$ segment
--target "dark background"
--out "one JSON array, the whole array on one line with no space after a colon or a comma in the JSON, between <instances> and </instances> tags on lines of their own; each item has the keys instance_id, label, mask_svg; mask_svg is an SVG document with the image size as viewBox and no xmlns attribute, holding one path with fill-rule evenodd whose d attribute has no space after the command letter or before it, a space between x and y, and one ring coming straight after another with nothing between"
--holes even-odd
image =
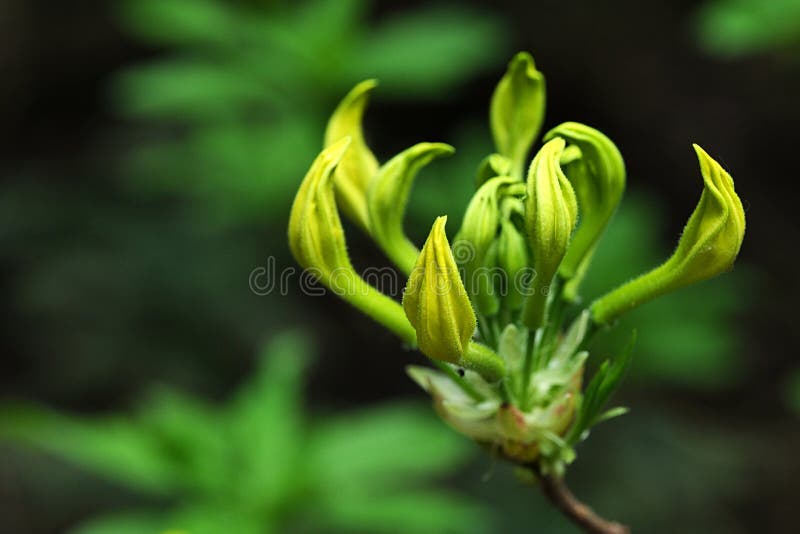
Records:
<instances>
[{"instance_id":1,"label":"dark background","mask_svg":"<svg viewBox=\"0 0 800 534\"><path fill-rule=\"evenodd\" d=\"M302 324L318 342L319 356L306 391L310 407L327 412L401 396L422 397L401 369L421 357L404 352L387 333L335 298L263 298L249 292L246 276L272 253L282 266L293 265L283 238L290 203L277 205L264 220L211 228L196 197L144 194L126 181L134 146L154 135L148 123L119 113L109 92L110 82L123 67L163 56L166 49L132 37L106 2L57 2L5 0L0 7L0 176L3 180L0 273L3 354L0 370L1 395L85 413L125 410L149 383L164 382L220 400L249 374L258 344L279 330ZM661 220L658 248L666 254L699 196L700 182L690 143L698 142L732 173L747 214L747 231L736 273L748 282L729 291L742 291L721 332L737 336L736 354L743 371L716 387L694 387L684 382L634 377L623 393L624 404L635 407L629 422L597 432L571 471L577 486L644 532L792 532L800 490L800 426L786 399L798 362L797 297L796 123L800 120L798 50L793 44L725 58L702 49L695 19L702 2L572 1L464 3L498 16L503 22L506 59L516 50L531 50L548 83L547 128L569 119L596 126L616 141L626 159L630 194L648 199ZM382 99L379 91L366 119L371 145L382 160L419 139L452 141L465 120L480 126L485 120L488 98L505 65L503 60L425 98ZM456 483L500 508L510 532L535 532L526 518L526 500L510 480L478 485L487 462L478 460L471 476L462 475ZM5 463L0 472L0 517L50 508L14 482L25 470ZM88 497L76 510L55 512L30 532L54 532L108 504ZM347 229L351 253L360 267L385 262L352 228ZM426 2L377 2L369 10L369 24L418 8ZM422 238L431 219L418 218L409 231ZM323 115L333 108L341 90L321 99ZM181 136L181 127L161 127L156 136ZM464 204L442 208L459 215Z\"/></svg>"}]
</instances>

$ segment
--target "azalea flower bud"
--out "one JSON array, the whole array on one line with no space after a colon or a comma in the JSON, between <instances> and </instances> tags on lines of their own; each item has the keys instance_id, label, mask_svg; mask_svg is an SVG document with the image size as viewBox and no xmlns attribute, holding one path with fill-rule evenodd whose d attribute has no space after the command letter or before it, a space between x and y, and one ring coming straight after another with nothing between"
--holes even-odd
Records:
<instances>
[{"instance_id":1,"label":"azalea flower bud","mask_svg":"<svg viewBox=\"0 0 800 534\"><path fill-rule=\"evenodd\" d=\"M566 173L574 189L581 212L580 221L570 243L568 251L559 268L559 275L568 280L574 278L580 270L583 262L588 262L597 243L620 202L625 188L625 166L620 152L610 139L594 128L575 122L568 122L560 125L546 134L546 140L558 137L564 138L570 145L579 147L581 156L566 167Z\"/></svg>"},{"instance_id":2,"label":"azalea flower bud","mask_svg":"<svg viewBox=\"0 0 800 534\"><path fill-rule=\"evenodd\" d=\"M456 256L459 266L463 269L468 291L480 313L485 316L497 314L499 307L499 299L494 287L491 269L496 266L492 258L492 246L497 235L500 222L500 210L499 201L501 188L513 183L513 179L506 177L497 177L491 179L481 186L470 201L464 216L461 228L455 241Z\"/></svg>"},{"instance_id":3,"label":"azalea flower bud","mask_svg":"<svg viewBox=\"0 0 800 534\"><path fill-rule=\"evenodd\" d=\"M524 165L531 147L540 130L544 118L545 98L545 82L543 74L536 69L534 61L528 52L520 52L510 61L507 71L498 84L492 96L490 107L490 124L493 137L498 152L512 161L511 176L522 180Z\"/></svg>"},{"instance_id":4,"label":"azalea flower bud","mask_svg":"<svg viewBox=\"0 0 800 534\"><path fill-rule=\"evenodd\" d=\"M459 362L464 354L476 328L476 317L460 276L445 233L446 215L436 220L418 258L404 292L402 304L409 321L416 330L419 349L428 356L434 359L454 363Z\"/></svg>"},{"instance_id":5,"label":"azalea flower bud","mask_svg":"<svg viewBox=\"0 0 800 534\"><path fill-rule=\"evenodd\" d=\"M731 269L740 249L745 229L745 217L741 202L734 190L732 177L698 145L693 145L697 154L704 183L704 188L699 203L687 223L674 253L664 264L616 289L594 302L591 308L593 320L599 324L609 323L622 314L656 297L696 282L710 278Z\"/></svg>"},{"instance_id":6,"label":"azalea flower bud","mask_svg":"<svg viewBox=\"0 0 800 534\"><path fill-rule=\"evenodd\" d=\"M329 120L325 134L324 145L327 148L338 142L345 137L351 137L351 145L337 168L335 176L335 184L337 199L345 215L365 231L369 231L369 223L366 196L369 183L378 171L378 161L365 142L362 126L362 118L367 105L370 92L377 86L377 80L366 80L355 86L340 103Z\"/></svg>"},{"instance_id":7,"label":"azalea flower bud","mask_svg":"<svg viewBox=\"0 0 800 534\"><path fill-rule=\"evenodd\" d=\"M498 239L497 264L505 274L506 280L506 293L502 304L511 310L517 310L521 308L524 300L520 285L522 281L520 277L524 270L528 268L528 256L526 239L510 219L504 218L502 222Z\"/></svg>"},{"instance_id":8,"label":"azalea flower bud","mask_svg":"<svg viewBox=\"0 0 800 534\"><path fill-rule=\"evenodd\" d=\"M405 235L403 228L403 220L410 190L414 179L418 171L436 157L453 154L455 150L452 146L441 143L420 143L399 154L382 166L370 185L367 194L370 230L372 236L390 259L406 274L411 273L420 251Z\"/></svg>"},{"instance_id":9,"label":"azalea flower bud","mask_svg":"<svg viewBox=\"0 0 800 534\"><path fill-rule=\"evenodd\" d=\"M324 280L335 270L351 271L352 267L347 253L345 240L334 197L331 176L351 143L351 139L346 137L322 151L313 163L302 183L295 198L290 215L288 232L290 249L295 258L303 268L316 270Z\"/></svg>"},{"instance_id":10,"label":"azalea flower bud","mask_svg":"<svg viewBox=\"0 0 800 534\"><path fill-rule=\"evenodd\" d=\"M547 297L546 292L554 277L565 255L576 223L578 210L575 192L562 170L559 162L565 147L565 141L561 138L555 138L545 144L534 158L528 174L527 187L525 222L533 258L533 266L536 272L533 284L533 291L526 304L523 314L523 321L531 330L540 327L544 320Z\"/></svg>"},{"instance_id":11,"label":"azalea flower bud","mask_svg":"<svg viewBox=\"0 0 800 534\"><path fill-rule=\"evenodd\" d=\"M288 231L288 239L291 252L300 265L316 276L319 281L339 296L394 332L410 345L416 344L416 333L406 318L401 305L371 286L354 271L347 252L344 233L337 209L332 178L335 168L342 160L351 143L350 138L345 138L320 152L300 186L291 209Z\"/></svg>"}]
</instances>

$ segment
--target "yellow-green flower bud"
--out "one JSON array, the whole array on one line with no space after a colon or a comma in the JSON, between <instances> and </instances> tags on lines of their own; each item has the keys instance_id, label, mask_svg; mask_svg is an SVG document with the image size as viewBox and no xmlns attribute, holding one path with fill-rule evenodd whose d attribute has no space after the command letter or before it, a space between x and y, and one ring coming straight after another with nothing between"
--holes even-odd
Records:
<instances>
[{"instance_id":1,"label":"yellow-green flower bud","mask_svg":"<svg viewBox=\"0 0 800 534\"><path fill-rule=\"evenodd\" d=\"M454 363L459 362L466 351L476 327L476 317L460 276L445 233L446 215L436 220L419 256L405 289L402 302L406 315L416 331L419 349L428 356L434 359Z\"/></svg>"},{"instance_id":2,"label":"yellow-green flower bud","mask_svg":"<svg viewBox=\"0 0 800 534\"><path fill-rule=\"evenodd\" d=\"M527 245L525 237L510 220L504 219L501 223L500 234L498 238L497 263L504 273L506 281L506 294L503 300L504 306L511 310L517 310L521 308L524 301L524 293L520 292L524 270L528 268L528 260Z\"/></svg>"},{"instance_id":3,"label":"yellow-green flower bud","mask_svg":"<svg viewBox=\"0 0 800 534\"><path fill-rule=\"evenodd\" d=\"M588 261L594 248L620 202L625 188L625 168L621 154L612 141L598 130L579 123L569 122L560 125L546 134L545 140L561 137L580 149L581 157L568 165L566 173L574 189L581 212L580 221L571 241L569 249L558 271L566 279L571 279L576 275L583 261Z\"/></svg>"},{"instance_id":4,"label":"yellow-green flower bud","mask_svg":"<svg viewBox=\"0 0 800 534\"><path fill-rule=\"evenodd\" d=\"M353 142L337 168L335 176L335 185L338 202L346 216L365 230L369 231L369 223L366 196L369 183L378 171L378 161L366 144L363 133L362 124L363 115L367 105L370 93L377 85L377 80L366 80L355 86L340 103L329 120L325 134L324 147L330 147L345 137L350 137Z\"/></svg>"},{"instance_id":5,"label":"yellow-green flower bud","mask_svg":"<svg viewBox=\"0 0 800 534\"><path fill-rule=\"evenodd\" d=\"M288 234L290 249L294 257L303 268L316 270L325 284L335 269L345 273L353 270L347 253L344 233L338 213L331 181L331 177L336 167L341 161L351 142L349 137L340 140L321 152L315 160L300 187L294 201L290 214Z\"/></svg>"},{"instance_id":6,"label":"yellow-green flower bud","mask_svg":"<svg viewBox=\"0 0 800 534\"><path fill-rule=\"evenodd\" d=\"M507 71L498 84L493 94L490 105L490 124L493 137L498 152L512 161L511 176L522 180L525 163L531 147L540 130L544 118L545 102L545 82L543 74L536 69L534 61L528 52L520 52L510 61Z\"/></svg>"},{"instance_id":7,"label":"yellow-green flower bud","mask_svg":"<svg viewBox=\"0 0 800 534\"><path fill-rule=\"evenodd\" d=\"M408 322L400 305L371 286L355 272L347 254L345 237L337 209L332 178L335 168L342 160L351 142L349 138L344 138L321 152L315 160L300 187L291 209L288 231L288 239L291 252L300 265L311 273L323 284L336 294L391 330L412 346L416 342L414 329Z\"/></svg>"},{"instance_id":8,"label":"yellow-green flower bud","mask_svg":"<svg viewBox=\"0 0 800 534\"><path fill-rule=\"evenodd\" d=\"M441 143L419 143L399 154L382 166L370 185L367 193L370 233L386 254L404 273L409 274L413 268L420 251L406 236L403 230L403 220L410 190L414 179L419 170L433 159L440 156L453 154L455 150L449 145Z\"/></svg>"},{"instance_id":9,"label":"yellow-green flower bud","mask_svg":"<svg viewBox=\"0 0 800 534\"><path fill-rule=\"evenodd\" d=\"M704 188L699 203L687 223L674 253L664 264L616 289L594 302L591 308L593 320L599 324L609 323L622 314L656 297L696 282L710 278L731 269L740 249L745 229L745 218L742 204L734 189L734 184L730 175L698 145L694 145L704 182Z\"/></svg>"},{"instance_id":10,"label":"yellow-green flower bud","mask_svg":"<svg viewBox=\"0 0 800 534\"><path fill-rule=\"evenodd\" d=\"M471 200L466 210L461 227L454 243L455 256L459 266L463 269L468 291L478 311L485 316L495 315L499 309L499 299L494 287L492 269L495 265L491 260L490 251L498 232L500 221L499 197L501 188L513 183L513 179L506 177L497 177L489 180L480 187Z\"/></svg>"},{"instance_id":11,"label":"yellow-green flower bud","mask_svg":"<svg viewBox=\"0 0 800 534\"><path fill-rule=\"evenodd\" d=\"M533 284L533 291L526 303L523 315L523 322L531 329L540 327L545 319L545 309L549 287L567 250L576 223L578 211L575 192L560 166L560 159L565 148L565 141L561 138L555 138L544 145L536 155L530 167L527 182L527 195L525 201L525 222L533 258L533 266L536 272Z\"/></svg>"}]
</instances>

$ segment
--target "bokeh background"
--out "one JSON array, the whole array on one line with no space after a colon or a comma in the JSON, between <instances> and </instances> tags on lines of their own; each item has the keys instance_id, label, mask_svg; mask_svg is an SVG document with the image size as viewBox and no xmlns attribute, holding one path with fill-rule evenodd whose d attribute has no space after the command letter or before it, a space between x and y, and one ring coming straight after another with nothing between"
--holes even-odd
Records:
<instances>
[{"instance_id":1,"label":"bokeh background","mask_svg":"<svg viewBox=\"0 0 800 534\"><path fill-rule=\"evenodd\" d=\"M491 150L487 119L488 97L514 51L530 50L548 81L547 129L565 120L581 121L605 131L619 146L628 166L629 190L597 257L586 291L595 295L667 257L702 188L690 142L699 142L731 171L747 212L748 230L735 271L650 304L598 341L595 354L612 355L633 326L640 330L633 368L616 403L633 407L630 414L597 428L567 475L574 491L603 513L632 525L637 533L795 532L800 491L800 329L796 327L798 246L796 125L800 117L800 4L797 0L424 2L349 0L138 0L63 2L4 0L0 5L0 306L3 346L0 373L0 533L142 533L181 529L194 533L323 532L576 532L509 468L440 425L402 368L422 357L404 351L389 334L333 297L307 297L292 283L287 294L256 295L248 283L253 269L292 267L284 233L291 199L306 169L320 148L324 122L340 97L357 81L375 76L381 81L365 120L370 144L382 161L420 140L455 144L458 154L424 169L413 192L407 230L421 241L436 214L449 214L453 231L472 191L475 165ZM385 265L386 261L355 228L347 228L350 248L356 266Z\"/></svg>"}]
</instances>

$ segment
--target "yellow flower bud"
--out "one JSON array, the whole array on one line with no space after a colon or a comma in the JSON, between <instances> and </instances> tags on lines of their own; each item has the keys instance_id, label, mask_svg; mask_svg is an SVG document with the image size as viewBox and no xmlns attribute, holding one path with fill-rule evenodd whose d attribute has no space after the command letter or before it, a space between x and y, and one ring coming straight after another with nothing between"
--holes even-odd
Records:
<instances>
[{"instance_id":1,"label":"yellow flower bud","mask_svg":"<svg viewBox=\"0 0 800 534\"><path fill-rule=\"evenodd\" d=\"M523 270L528 267L528 257L526 239L511 220L505 219L501 223L500 233L498 240L497 263L504 273L506 281L506 295L503 302L509 309L514 310L520 309L524 301L523 294L519 291L521 282L520 275L524 274Z\"/></svg>"},{"instance_id":2,"label":"yellow flower bud","mask_svg":"<svg viewBox=\"0 0 800 534\"><path fill-rule=\"evenodd\" d=\"M455 363L459 361L464 354L476 328L476 317L460 276L445 233L446 216L441 216L435 221L429 236L424 245L406 286L402 302L406 315L416 331L419 349L425 354L434 359Z\"/></svg>"},{"instance_id":3,"label":"yellow flower bud","mask_svg":"<svg viewBox=\"0 0 800 534\"><path fill-rule=\"evenodd\" d=\"M344 138L321 152L315 160L300 187L293 203L289 219L288 238L291 252L300 265L314 274L322 283L336 294L388 328L412 346L416 342L414 330L406 318L400 304L378 291L357 274L353 268L347 253L344 233L337 209L332 178L336 166L342 161L351 142L349 138Z\"/></svg>"},{"instance_id":4,"label":"yellow flower bud","mask_svg":"<svg viewBox=\"0 0 800 534\"><path fill-rule=\"evenodd\" d=\"M570 145L579 148L581 157L569 163L566 173L574 189L581 212L580 221L571 241L569 249L558 271L566 279L571 279L580 271L582 262L589 260L594 248L619 204L625 188L625 166L620 152L610 139L594 128L576 122L568 122L560 125L546 134L546 140L558 137L564 138Z\"/></svg>"},{"instance_id":5,"label":"yellow flower bud","mask_svg":"<svg viewBox=\"0 0 800 534\"><path fill-rule=\"evenodd\" d=\"M698 145L693 145L697 154L704 183L704 189L697 207L687 222L675 252L664 264L616 289L594 302L591 308L593 320L600 324L609 323L620 315L656 297L696 282L710 278L731 269L740 249L745 229L745 216L741 201L735 192L732 177Z\"/></svg>"},{"instance_id":6,"label":"yellow flower bud","mask_svg":"<svg viewBox=\"0 0 800 534\"><path fill-rule=\"evenodd\" d=\"M492 268L496 266L492 256L492 246L497 236L500 223L500 190L515 181L508 177L495 177L484 183L473 196L467 208L454 246L459 266L463 268L468 292L472 298L478 311L485 316L495 315L499 309L499 297L494 287Z\"/></svg>"},{"instance_id":7,"label":"yellow flower bud","mask_svg":"<svg viewBox=\"0 0 800 534\"><path fill-rule=\"evenodd\" d=\"M344 233L337 210L331 178L336 167L341 161L351 142L347 136L321 152L315 160L303 181L295 198L290 214L288 234L290 249L294 257L303 268L315 270L327 286L327 279L335 269L353 271L347 252Z\"/></svg>"},{"instance_id":8,"label":"yellow flower bud","mask_svg":"<svg viewBox=\"0 0 800 534\"><path fill-rule=\"evenodd\" d=\"M544 118L545 102L545 82L543 74L536 69L534 61L528 52L520 52L510 61L507 71L498 84L492 96L490 107L490 124L493 137L498 152L512 161L511 176L521 180L526 159L532 145L540 130Z\"/></svg>"},{"instance_id":9,"label":"yellow flower bud","mask_svg":"<svg viewBox=\"0 0 800 534\"><path fill-rule=\"evenodd\" d=\"M565 141L561 138L555 138L544 145L534 158L529 171L527 182L527 195L525 201L525 222L532 253L535 276L533 283L533 291L525 306L523 320L529 328L534 329L542 325L547 297L546 293L566 253L576 223L578 211L575 192L560 166L560 159L565 148Z\"/></svg>"},{"instance_id":10,"label":"yellow flower bud","mask_svg":"<svg viewBox=\"0 0 800 534\"><path fill-rule=\"evenodd\" d=\"M370 231L372 236L386 254L402 271L409 275L415 264L420 251L407 237L403 230L403 220L413 180L420 169L436 157L453 154L455 150L449 145L441 143L419 143L397 155L381 167L371 184L367 192Z\"/></svg>"},{"instance_id":11,"label":"yellow flower bud","mask_svg":"<svg viewBox=\"0 0 800 534\"><path fill-rule=\"evenodd\" d=\"M366 196L369 183L378 171L378 161L365 142L362 126L362 118L367 105L370 92L377 86L377 80L366 80L355 86L340 103L330 118L325 134L324 147L330 147L345 137L351 137L351 145L338 167L334 178L338 202L346 216L365 230L369 231L369 223Z\"/></svg>"}]
</instances>

